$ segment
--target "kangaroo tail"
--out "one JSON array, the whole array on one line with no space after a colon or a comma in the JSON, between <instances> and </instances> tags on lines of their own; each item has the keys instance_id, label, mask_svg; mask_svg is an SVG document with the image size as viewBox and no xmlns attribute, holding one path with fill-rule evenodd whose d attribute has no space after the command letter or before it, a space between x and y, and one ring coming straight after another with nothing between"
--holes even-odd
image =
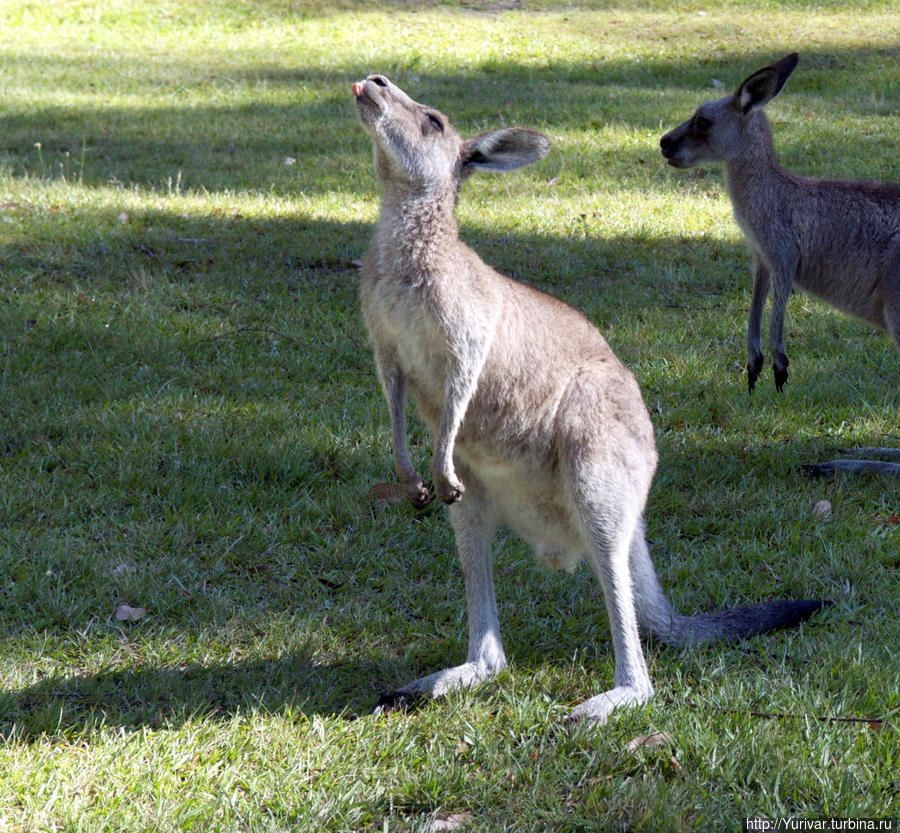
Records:
<instances>
[{"instance_id":1,"label":"kangaroo tail","mask_svg":"<svg viewBox=\"0 0 900 833\"><path fill-rule=\"evenodd\" d=\"M778 600L722 610L714 613L689 616L675 615L669 619L668 626L647 628L652 635L669 644L680 646L695 646L714 641L731 642L783 628L794 627L831 602L820 600Z\"/></svg>"},{"instance_id":2,"label":"kangaroo tail","mask_svg":"<svg viewBox=\"0 0 900 833\"><path fill-rule=\"evenodd\" d=\"M641 631L673 646L693 646L715 641L734 641L782 628L795 626L831 602L819 600L794 600L771 601L704 614L689 616L679 615L666 597L660 585L650 558L641 524L633 537L629 554L638 623Z\"/></svg>"}]
</instances>

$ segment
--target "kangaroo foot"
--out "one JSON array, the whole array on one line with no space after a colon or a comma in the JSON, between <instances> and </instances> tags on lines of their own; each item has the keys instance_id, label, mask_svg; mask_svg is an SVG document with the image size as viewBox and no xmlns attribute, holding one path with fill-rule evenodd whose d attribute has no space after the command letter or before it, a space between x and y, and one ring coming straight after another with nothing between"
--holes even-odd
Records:
<instances>
[{"instance_id":1,"label":"kangaroo foot","mask_svg":"<svg viewBox=\"0 0 900 833\"><path fill-rule=\"evenodd\" d=\"M773 368L776 387L778 392L782 392L784 384L788 381L788 360L785 354L776 354L773 363Z\"/></svg>"}]
</instances>

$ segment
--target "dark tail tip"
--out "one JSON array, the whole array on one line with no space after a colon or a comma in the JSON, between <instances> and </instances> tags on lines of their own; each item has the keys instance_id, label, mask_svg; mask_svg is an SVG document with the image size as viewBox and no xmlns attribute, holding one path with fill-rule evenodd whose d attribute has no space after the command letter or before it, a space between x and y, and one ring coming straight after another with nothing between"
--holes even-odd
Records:
<instances>
[{"instance_id":1,"label":"dark tail tip","mask_svg":"<svg viewBox=\"0 0 900 833\"><path fill-rule=\"evenodd\" d=\"M721 640L731 642L798 625L823 608L832 605L828 600L775 600L742 607L725 609L716 613L679 617L677 633L669 635L657 635L665 641L678 645L698 645Z\"/></svg>"},{"instance_id":2,"label":"dark tail tip","mask_svg":"<svg viewBox=\"0 0 900 833\"><path fill-rule=\"evenodd\" d=\"M740 618L748 624L755 623L756 627L748 627L745 635L749 636L759 633L765 633L795 626L808 619L814 614L825 607L831 606L832 602L828 600L809 599L807 600L782 600L767 602L738 609L744 615Z\"/></svg>"},{"instance_id":3,"label":"dark tail tip","mask_svg":"<svg viewBox=\"0 0 900 833\"><path fill-rule=\"evenodd\" d=\"M822 609L833 605L832 600L821 600L812 599L808 600L800 600L786 603L793 607L797 622L801 622L807 619L815 613Z\"/></svg>"}]
</instances>

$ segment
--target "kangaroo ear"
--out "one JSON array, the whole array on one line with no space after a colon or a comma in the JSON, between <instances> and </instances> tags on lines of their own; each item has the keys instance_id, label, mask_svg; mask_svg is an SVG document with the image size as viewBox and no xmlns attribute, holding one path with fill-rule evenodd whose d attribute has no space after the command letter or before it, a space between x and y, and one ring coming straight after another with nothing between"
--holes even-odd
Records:
<instances>
[{"instance_id":1,"label":"kangaroo ear","mask_svg":"<svg viewBox=\"0 0 900 833\"><path fill-rule=\"evenodd\" d=\"M527 128L514 127L496 130L482 135L464 143L461 151L462 171L463 175L471 174L476 170L505 171L513 170L538 161L548 153L551 141L541 132Z\"/></svg>"},{"instance_id":2,"label":"kangaroo ear","mask_svg":"<svg viewBox=\"0 0 900 833\"><path fill-rule=\"evenodd\" d=\"M751 111L765 105L780 92L784 84L798 63L799 57L797 53L791 53L772 65L758 71L745 79L735 93L733 98L736 108L746 115Z\"/></svg>"}]
</instances>

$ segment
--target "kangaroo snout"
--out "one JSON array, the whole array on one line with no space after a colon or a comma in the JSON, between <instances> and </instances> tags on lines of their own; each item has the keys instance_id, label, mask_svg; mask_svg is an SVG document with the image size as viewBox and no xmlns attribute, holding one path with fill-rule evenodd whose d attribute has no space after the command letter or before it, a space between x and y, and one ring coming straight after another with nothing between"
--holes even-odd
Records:
<instances>
[{"instance_id":1,"label":"kangaroo snout","mask_svg":"<svg viewBox=\"0 0 900 833\"><path fill-rule=\"evenodd\" d=\"M378 97L376 90L373 90L373 86L376 88L386 89L391 85L386 77L379 75L371 75L362 81L353 83L352 88L352 92L357 100L364 99L375 103Z\"/></svg>"},{"instance_id":2,"label":"kangaroo snout","mask_svg":"<svg viewBox=\"0 0 900 833\"><path fill-rule=\"evenodd\" d=\"M668 159L675 154L676 143L669 133L660 138L660 148L663 156Z\"/></svg>"},{"instance_id":3,"label":"kangaroo snout","mask_svg":"<svg viewBox=\"0 0 900 833\"><path fill-rule=\"evenodd\" d=\"M687 132L685 124L682 124L662 136L660 140L660 149L663 156L671 166L679 168L685 167L689 167L689 163L682 158L683 154L679 154L683 149L683 139Z\"/></svg>"}]
</instances>

